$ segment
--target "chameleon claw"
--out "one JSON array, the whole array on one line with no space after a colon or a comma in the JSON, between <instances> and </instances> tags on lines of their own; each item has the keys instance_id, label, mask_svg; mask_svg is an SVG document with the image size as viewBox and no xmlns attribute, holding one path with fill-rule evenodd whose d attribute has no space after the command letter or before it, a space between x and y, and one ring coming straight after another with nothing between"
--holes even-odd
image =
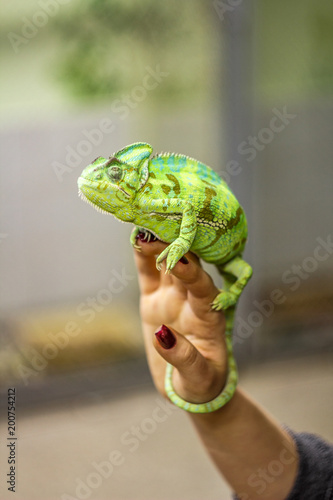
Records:
<instances>
[{"instance_id":1,"label":"chameleon claw","mask_svg":"<svg viewBox=\"0 0 333 500\"><path fill-rule=\"evenodd\" d=\"M156 266L159 271L161 271L163 261L167 260L168 250L169 247L167 247L157 258L156 262Z\"/></svg>"},{"instance_id":2,"label":"chameleon claw","mask_svg":"<svg viewBox=\"0 0 333 500\"><path fill-rule=\"evenodd\" d=\"M132 247L138 250L141 250L141 248L137 243L137 238L134 238L136 239L132 242L131 240Z\"/></svg>"},{"instance_id":3,"label":"chameleon claw","mask_svg":"<svg viewBox=\"0 0 333 500\"><path fill-rule=\"evenodd\" d=\"M156 236L147 230L145 230L138 232L138 233L135 237L135 239L138 239L143 242L148 243L153 242L158 240Z\"/></svg>"},{"instance_id":4,"label":"chameleon claw","mask_svg":"<svg viewBox=\"0 0 333 500\"><path fill-rule=\"evenodd\" d=\"M234 307L237 302L238 298L234 293L224 290L220 290L219 294L217 295L212 304L212 308L215 310L225 310L229 308L230 307Z\"/></svg>"},{"instance_id":5,"label":"chameleon claw","mask_svg":"<svg viewBox=\"0 0 333 500\"><path fill-rule=\"evenodd\" d=\"M210 304L211 308L215 311L220 311L222 308L223 307L219 304L213 302L211 303Z\"/></svg>"}]
</instances>

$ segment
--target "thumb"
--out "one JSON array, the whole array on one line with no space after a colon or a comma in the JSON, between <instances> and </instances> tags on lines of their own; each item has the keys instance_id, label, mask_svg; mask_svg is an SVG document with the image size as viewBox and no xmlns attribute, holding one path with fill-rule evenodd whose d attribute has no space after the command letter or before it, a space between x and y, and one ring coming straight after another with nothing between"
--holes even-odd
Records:
<instances>
[{"instance_id":1,"label":"thumb","mask_svg":"<svg viewBox=\"0 0 333 500\"><path fill-rule=\"evenodd\" d=\"M208 401L217 395L221 390L221 377L216 373L216 369L196 348L185 336L166 326L162 325L160 329L155 333L154 344L155 349L165 360L176 368L173 375L173 385L178 395L186 400L196 403Z\"/></svg>"}]
</instances>

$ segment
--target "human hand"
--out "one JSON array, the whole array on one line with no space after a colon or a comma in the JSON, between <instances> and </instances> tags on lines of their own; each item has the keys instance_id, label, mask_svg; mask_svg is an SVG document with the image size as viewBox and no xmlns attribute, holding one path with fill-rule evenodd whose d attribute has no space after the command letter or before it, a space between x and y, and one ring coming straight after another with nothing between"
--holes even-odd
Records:
<instances>
[{"instance_id":1,"label":"human hand","mask_svg":"<svg viewBox=\"0 0 333 500\"><path fill-rule=\"evenodd\" d=\"M145 241L138 236L137 243L141 250L134 252L138 271L141 294L140 307L144 339L148 362L155 385L161 394L165 395L164 384L166 361L176 367L173 371L173 387L180 397L192 403L202 403L214 399L222 390L226 381L228 368L226 346L224 338L225 322L223 311L212 311L211 305L218 292L210 276L203 270L197 257L191 253L185 254L189 264L178 262L170 274L165 274L165 261L160 272L156 267L156 257L168 246L160 241Z\"/></svg>"}]
</instances>

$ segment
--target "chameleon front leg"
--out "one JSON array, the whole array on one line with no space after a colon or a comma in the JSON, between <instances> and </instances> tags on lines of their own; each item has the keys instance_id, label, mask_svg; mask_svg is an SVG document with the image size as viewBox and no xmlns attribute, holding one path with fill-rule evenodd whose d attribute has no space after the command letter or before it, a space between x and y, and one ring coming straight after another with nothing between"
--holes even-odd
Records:
<instances>
[{"instance_id":1,"label":"chameleon front leg","mask_svg":"<svg viewBox=\"0 0 333 500\"><path fill-rule=\"evenodd\" d=\"M239 256L233 259L226 264L225 265L217 266L224 279L226 286L226 290L221 290L212 303L212 308L216 310L226 309L232 306L235 306L242 292L252 275L252 267Z\"/></svg>"},{"instance_id":2,"label":"chameleon front leg","mask_svg":"<svg viewBox=\"0 0 333 500\"><path fill-rule=\"evenodd\" d=\"M184 202L180 204L178 199L171 199L171 207L174 201L179 214L179 208L181 208L182 216L179 236L160 254L156 260L156 265L158 270L161 270L161 264L166 258L166 272L171 271L177 263L190 249L194 240L197 228L196 214L194 208L190 203Z\"/></svg>"},{"instance_id":3,"label":"chameleon front leg","mask_svg":"<svg viewBox=\"0 0 333 500\"><path fill-rule=\"evenodd\" d=\"M181 219L179 234L177 238L159 255L156 261L156 266L159 271L162 263L166 258L166 273L174 268L177 263L190 249L194 240L197 228L196 214L194 208L190 203L177 198L169 199L153 199L139 209L152 216L157 215L163 216L167 220ZM135 246L135 240L141 229L135 228L132 233L131 238L132 245ZM163 233L160 237L163 242Z\"/></svg>"}]
</instances>

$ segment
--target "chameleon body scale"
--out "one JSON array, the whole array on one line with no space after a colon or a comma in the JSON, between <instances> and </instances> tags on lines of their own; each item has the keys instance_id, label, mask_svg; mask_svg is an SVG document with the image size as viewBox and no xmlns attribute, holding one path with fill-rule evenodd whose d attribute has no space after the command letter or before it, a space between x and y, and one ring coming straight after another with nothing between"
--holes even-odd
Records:
<instances>
[{"instance_id":1,"label":"chameleon body scale","mask_svg":"<svg viewBox=\"0 0 333 500\"><path fill-rule=\"evenodd\" d=\"M239 296L252 274L252 268L241 258L247 238L247 227L246 218L242 208L228 186L211 168L196 160L183 155L163 153L152 156L152 147L145 143L135 143L119 151L109 158L100 157L85 168L78 180L79 192L80 196L102 212L110 213L120 220L134 224L135 228L131 235L131 244L136 247L136 238L140 232L150 233L160 240L170 245L157 257L156 264L160 270L162 261L166 260L166 271L170 271L186 252L191 251L203 260L216 266L224 281L224 287L213 301L212 308L218 310L223 309L226 317L226 340L228 356L228 378L222 393L211 402L195 404L182 400L174 391L172 385L172 366L168 364L165 381L165 387L168 397L178 406L193 413L204 413L218 409L231 399L237 384L237 367L233 356L232 335L235 309Z\"/></svg>"}]
</instances>

